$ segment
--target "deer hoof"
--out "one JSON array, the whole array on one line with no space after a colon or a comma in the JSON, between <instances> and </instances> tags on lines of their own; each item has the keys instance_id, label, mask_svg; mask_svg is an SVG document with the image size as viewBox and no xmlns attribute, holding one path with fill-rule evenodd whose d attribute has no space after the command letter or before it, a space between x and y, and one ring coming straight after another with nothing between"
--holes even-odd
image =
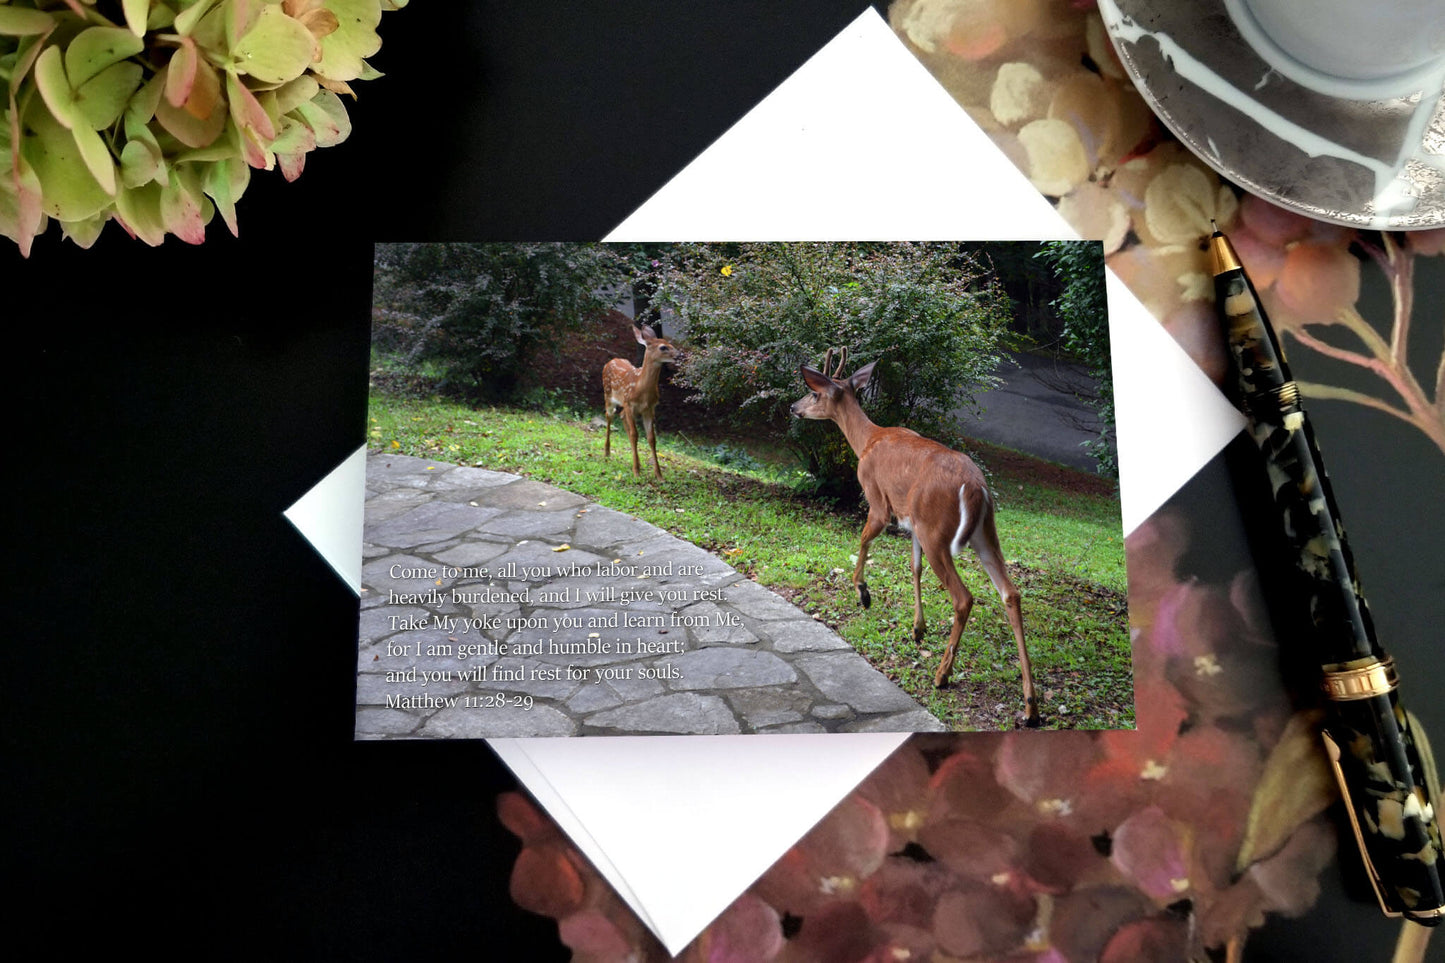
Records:
<instances>
[{"instance_id":1,"label":"deer hoof","mask_svg":"<svg viewBox=\"0 0 1445 963\"><path fill-rule=\"evenodd\" d=\"M860 603L865 609L871 607L871 596L867 585L863 582L859 582L856 587L858 592Z\"/></svg>"},{"instance_id":2,"label":"deer hoof","mask_svg":"<svg viewBox=\"0 0 1445 963\"><path fill-rule=\"evenodd\" d=\"M915 643L921 642L926 633L926 629L924 624L920 622L914 626L913 637Z\"/></svg>"}]
</instances>

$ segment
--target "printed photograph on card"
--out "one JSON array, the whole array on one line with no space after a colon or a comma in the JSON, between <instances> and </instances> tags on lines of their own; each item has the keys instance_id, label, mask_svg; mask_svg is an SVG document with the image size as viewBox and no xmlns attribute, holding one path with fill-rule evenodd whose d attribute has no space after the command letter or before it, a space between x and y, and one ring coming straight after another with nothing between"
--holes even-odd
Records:
<instances>
[{"instance_id":1,"label":"printed photograph on card","mask_svg":"<svg viewBox=\"0 0 1445 963\"><path fill-rule=\"evenodd\" d=\"M376 247L355 735L358 739L1134 728L1134 705L1102 247L1087 241L1005 242L525 243L380 244Z\"/></svg>"}]
</instances>

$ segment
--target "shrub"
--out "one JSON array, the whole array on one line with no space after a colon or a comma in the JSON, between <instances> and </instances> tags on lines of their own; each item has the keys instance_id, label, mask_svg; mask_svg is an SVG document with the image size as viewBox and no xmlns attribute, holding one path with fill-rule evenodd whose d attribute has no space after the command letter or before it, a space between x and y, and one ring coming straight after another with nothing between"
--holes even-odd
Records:
<instances>
[{"instance_id":1,"label":"shrub","mask_svg":"<svg viewBox=\"0 0 1445 963\"><path fill-rule=\"evenodd\" d=\"M1098 388L1097 394L1085 399L1098 413L1102 426L1098 437L1083 444L1096 461L1099 473L1111 477L1118 476L1115 418L1103 249L1101 243L1088 241L1051 241L1045 243L1035 256L1047 262L1064 284L1063 292L1052 304L1063 323L1062 347L1087 365Z\"/></svg>"},{"instance_id":2,"label":"shrub","mask_svg":"<svg viewBox=\"0 0 1445 963\"><path fill-rule=\"evenodd\" d=\"M848 347L851 371L872 360L878 363L863 404L871 417L881 425L903 425L952 444L948 412L973 403L975 393L996 383L993 373L1007 337L1006 299L977 261L952 244L850 243L722 244L682 245L675 249L658 287L657 299L676 312L688 340L688 362L676 379L695 393L692 399L743 425L761 426L780 432L825 493L857 498L856 460L835 425L789 419L786 408L804 393L800 364L820 365L828 348Z\"/></svg>"},{"instance_id":3,"label":"shrub","mask_svg":"<svg viewBox=\"0 0 1445 963\"><path fill-rule=\"evenodd\" d=\"M378 244L375 262L373 344L378 351L392 353L411 364L433 363L441 373L442 387L491 401L512 399L528 364L616 303L615 293L629 275L618 252L598 244L554 243Z\"/></svg>"},{"instance_id":4,"label":"shrub","mask_svg":"<svg viewBox=\"0 0 1445 963\"><path fill-rule=\"evenodd\" d=\"M720 443L708 450L707 455L713 462L721 466L730 467L745 471L755 471L761 468L761 464L744 449L732 446L725 443Z\"/></svg>"}]
</instances>

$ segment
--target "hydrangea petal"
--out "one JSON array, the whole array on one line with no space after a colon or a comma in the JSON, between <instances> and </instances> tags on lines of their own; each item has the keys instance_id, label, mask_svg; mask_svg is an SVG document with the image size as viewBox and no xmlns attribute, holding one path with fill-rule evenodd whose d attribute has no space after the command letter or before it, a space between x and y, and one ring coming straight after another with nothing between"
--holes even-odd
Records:
<instances>
[{"instance_id":1,"label":"hydrangea petal","mask_svg":"<svg viewBox=\"0 0 1445 963\"><path fill-rule=\"evenodd\" d=\"M154 180L163 168L162 156L147 144L138 140L131 140L122 148L121 161L121 181L126 188L135 189Z\"/></svg>"},{"instance_id":2,"label":"hydrangea petal","mask_svg":"<svg viewBox=\"0 0 1445 963\"><path fill-rule=\"evenodd\" d=\"M1168 817L1157 807L1150 806L1138 811L1117 828L1113 836L1110 858L1114 865L1143 892L1163 905L1185 896L1191 887L1182 828Z\"/></svg>"},{"instance_id":3,"label":"hydrangea petal","mask_svg":"<svg viewBox=\"0 0 1445 963\"><path fill-rule=\"evenodd\" d=\"M61 49L53 46L45 49L36 60L32 74L45 106L60 125L68 129L75 126L78 121L73 91L64 69Z\"/></svg>"},{"instance_id":4,"label":"hydrangea petal","mask_svg":"<svg viewBox=\"0 0 1445 963\"><path fill-rule=\"evenodd\" d=\"M113 64L77 89L76 110L77 117L91 130L100 130L110 127L121 115L132 97L139 88L143 78L143 70L139 64L127 61Z\"/></svg>"},{"instance_id":5,"label":"hydrangea petal","mask_svg":"<svg viewBox=\"0 0 1445 963\"><path fill-rule=\"evenodd\" d=\"M280 5L268 5L262 9L254 25L236 44L232 51L237 60L237 69L265 83L272 84L284 84L301 75L311 63L316 47L315 38L303 24L284 13Z\"/></svg>"},{"instance_id":6,"label":"hydrangea petal","mask_svg":"<svg viewBox=\"0 0 1445 963\"><path fill-rule=\"evenodd\" d=\"M202 148L214 143L226 127L228 112L214 109L209 116L201 118L182 108L175 107L163 98L156 105L155 118L166 131L188 148Z\"/></svg>"},{"instance_id":7,"label":"hydrangea petal","mask_svg":"<svg viewBox=\"0 0 1445 963\"><path fill-rule=\"evenodd\" d=\"M145 33L150 10L150 0L122 0L122 6L125 20L128 28L136 37L143 37Z\"/></svg>"},{"instance_id":8,"label":"hydrangea petal","mask_svg":"<svg viewBox=\"0 0 1445 963\"><path fill-rule=\"evenodd\" d=\"M162 186L151 181L138 188L123 188L117 192L116 203L117 211L123 227L130 233L150 246L160 246L167 232L160 208Z\"/></svg>"},{"instance_id":9,"label":"hydrangea petal","mask_svg":"<svg viewBox=\"0 0 1445 963\"><path fill-rule=\"evenodd\" d=\"M1241 870L1277 851L1300 826L1327 807L1337 795L1333 774L1326 763L1317 734L1318 716L1299 713L1293 716L1266 761L1248 818L1245 836L1237 857L1236 869Z\"/></svg>"},{"instance_id":10,"label":"hydrangea petal","mask_svg":"<svg viewBox=\"0 0 1445 963\"><path fill-rule=\"evenodd\" d=\"M25 36L42 34L51 29L55 21L49 14L43 11L6 5L0 7L0 36Z\"/></svg>"},{"instance_id":11,"label":"hydrangea petal","mask_svg":"<svg viewBox=\"0 0 1445 963\"><path fill-rule=\"evenodd\" d=\"M166 228L187 244L200 244L204 239L205 220L201 205L181 183L177 176L172 175L170 183L160 191L160 213Z\"/></svg>"},{"instance_id":12,"label":"hydrangea petal","mask_svg":"<svg viewBox=\"0 0 1445 963\"><path fill-rule=\"evenodd\" d=\"M97 132L83 125L77 125L71 132L78 148L79 153L86 167L102 190L109 196L113 196L116 190L116 178L114 162L108 148Z\"/></svg>"},{"instance_id":13,"label":"hydrangea petal","mask_svg":"<svg viewBox=\"0 0 1445 963\"><path fill-rule=\"evenodd\" d=\"M380 0L327 0L325 5L337 18L339 25L337 29L320 40L322 56L313 67L314 72L330 79L345 81L361 78L366 68L363 58L373 55L380 49L381 41L376 31L381 15Z\"/></svg>"},{"instance_id":14,"label":"hydrangea petal","mask_svg":"<svg viewBox=\"0 0 1445 963\"><path fill-rule=\"evenodd\" d=\"M78 88L110 66L142 52L144 41L127 29L115 27L92 27L81 32L66 47L64 56L66 73L71 85Z\"/></svg>"},{"instance_id":15,"label":"hydrangea petal","mask_svg":"<svg viewBox=\"0 0 1445 963\"><path fill-rule=\"evenodd\" d=\"M216 5L217 0L197 0L194 4L177 14L173 25L177 33L186 36L191 36L199 23L210 11L212 7Z\"/></svg>"},{"instance_id":16,"label":"hydrangea petal","mask_svg":"<svg viewBox=\"0 0 1445 963\"><path fill-rule=\"evenodd\" d=\"M69 222L61 221L62 235L83 249L89 249L99 237L107 218L98 215L90 218Z\"/></svg>"},{"instance_id":17,"label":"hydrangea petal","mask_svg":"<svg viewBox=\"0 0 1445 963\"><path fill-rule=\"evenodd\" d=\"M41 209L41 187L37 175L24 156L12 151L13 138L12 130L16 125L16 110L12 102L4 123L0 125L0 157L13 157L14 166L0 173L0 233L10 237L16 242L23 256L27 257L33 240L44 228L47 218Z\"/></svg>"},{"instance_id":18,"label":"hydrangea petal","mask_svg":"<svg viewBox=\"0 0 1445 963\"><path fill-rule=\"evenodd\" d=\"M228 158L214 161L204 175L203 190L212 199L224 222L233 236L239 235L235 205L248 185L251 167L236 158Z\"/></svg>"},{"instance_id":19,"label":"hydrangea petal","mask_svg":"<svg viewBox=\"0 0 1445 963\"><path fill-rule=\"evenodd\" d=\"M317 147L329 147L344 141L349 135L351 128L350 121L343 104L335 94L326 90L320 90L312 100L298 108L302 118L315 134Z\"/></svg>"},{"instance_id":20,"label":"hydrangea petal","mask_svg":"<svg viewBox=\"0 0 1445 963\"><path fill-rule=\"evenodd\" d=\"M166 75L164 96L172 106L179 107L183 106L189 97L196 77L198 59L196 45L187 37L172 55Z\"/></svg>"}]
</instances>

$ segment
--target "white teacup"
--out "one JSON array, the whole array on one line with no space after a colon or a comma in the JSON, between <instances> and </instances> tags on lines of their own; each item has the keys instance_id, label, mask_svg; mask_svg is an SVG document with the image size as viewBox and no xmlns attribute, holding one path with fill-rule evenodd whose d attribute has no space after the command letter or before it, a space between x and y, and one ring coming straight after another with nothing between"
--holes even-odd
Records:
<instances>
[{"instance_id":1,"label":"white teacup","mask_svg":"<svg viewBox=\"0 0 1445 963\"><path fill-rule=\"evenodd\" d=\"M1381 99L1409 94L1433 83L1436 94L1445 71L1445 0L1224 0L1226 8L1243 36L1267 63L1295 82L1323 93L1355 99Z\"/></svg>"}]
</instances>

